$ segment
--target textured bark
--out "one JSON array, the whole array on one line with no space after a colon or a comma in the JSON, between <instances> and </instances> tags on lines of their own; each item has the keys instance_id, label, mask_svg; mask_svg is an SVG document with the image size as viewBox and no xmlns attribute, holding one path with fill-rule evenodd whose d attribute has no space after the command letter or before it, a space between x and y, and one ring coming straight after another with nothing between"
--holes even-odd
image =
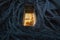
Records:
<instances>
[{"instance_id":1,"label":"textured bark","mask_svg":"<svg viewBox=\"0 0 60 40\"><path fill-rule=\"evenodd\" d=\"M60 40L60 0L26 0L28 1L24 0L0 0L0 40ZM24 9L24 4L27 3L36 4L34 5L37 18L36 21L37 19L36 25L33 27L26 27L22 26L22 21Z\"/></svg>"}]
</instances>

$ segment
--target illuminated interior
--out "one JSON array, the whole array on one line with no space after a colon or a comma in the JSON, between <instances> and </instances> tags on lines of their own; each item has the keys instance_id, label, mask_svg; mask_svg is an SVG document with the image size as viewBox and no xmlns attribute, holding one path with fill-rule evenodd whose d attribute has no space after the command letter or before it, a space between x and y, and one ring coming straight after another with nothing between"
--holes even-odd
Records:
<instances>
[{"instance_id":1,"label":"illuminated interior","mask_svg":"<svg viewBox=\"0 0 60 40\"><path fill-rule=\"evenodd\" d=\"M34 26L36 23L36 17L35 12L32 6L26 6L25 11L24 9L23 21L23 26Z\"/></svg>"},{"instance_id":2,"label":"illuminated interior","mask_svg":"<svg viewBox=\"0 0 60 40\"><path fill-rule=\"evenodd\" d=\"M36 22L36 17L34 13L25 13L24 18L23 25L26 26L34 26Z\"/></svg>"}]
</instances>

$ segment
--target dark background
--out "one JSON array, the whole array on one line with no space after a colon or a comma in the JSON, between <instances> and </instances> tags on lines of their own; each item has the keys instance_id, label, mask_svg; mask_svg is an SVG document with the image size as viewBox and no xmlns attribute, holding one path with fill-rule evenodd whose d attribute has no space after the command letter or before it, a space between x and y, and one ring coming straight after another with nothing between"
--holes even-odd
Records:
<instances>
[{"instance_id":1,"label":"dark background","mask_svg":"<svg viewBox=\"0 0 60 40\"><path fill-rule=\"evenodd\" d=\"M0 0L0 40L60 40L60 0ZM37 19L36 25L33 27L24 27L22 24L23 21L22 20L24 12L24 7L25 3L30 4L34 4L34 6L37 18L36 21Z\"/></svg>"}]
</instances>

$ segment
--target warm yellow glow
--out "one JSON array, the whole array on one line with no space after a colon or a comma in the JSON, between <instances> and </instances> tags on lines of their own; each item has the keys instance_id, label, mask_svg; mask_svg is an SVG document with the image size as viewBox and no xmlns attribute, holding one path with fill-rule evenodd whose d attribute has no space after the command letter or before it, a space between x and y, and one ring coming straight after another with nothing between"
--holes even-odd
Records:
<instances>
[{"instance_id":1,"label":"warm yellow glow","mask_svg":"<svg viewBox=\"0 0 60 40\"><path fill-rule=\"evenodd\" d=\"M34 26L36 22L36 17L35 13L25 13L24 16L23 21L23 25L26 26Z\"/></svg>"}]
</instances>

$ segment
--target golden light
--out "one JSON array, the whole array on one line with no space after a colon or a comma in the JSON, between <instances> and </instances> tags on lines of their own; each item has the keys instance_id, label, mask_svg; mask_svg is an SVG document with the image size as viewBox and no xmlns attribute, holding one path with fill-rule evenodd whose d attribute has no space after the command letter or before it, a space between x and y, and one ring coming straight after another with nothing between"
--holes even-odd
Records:
<instances>
[{"instance_id":1,"label":"golden light","mask_svg":"<svg viewBox=\"0 0 60 40\"><path fill-rule=\"evenodd\" d=\"M23 20L23 26L34 26L36 23L36 16L34 8L34 6L29 4L26 4L24 9Z\"/></svg>"},{"instance_id":2,"label":"golden light","mask_svg":"<svg viewBox=\"0 0 60 40\"><path fill-rule=\"evenodd\" d=\"M25 13L23 21L23 25L26 26L34 26L36 22L36 15L33 13Z\"/></svg>"}]
</instances>

